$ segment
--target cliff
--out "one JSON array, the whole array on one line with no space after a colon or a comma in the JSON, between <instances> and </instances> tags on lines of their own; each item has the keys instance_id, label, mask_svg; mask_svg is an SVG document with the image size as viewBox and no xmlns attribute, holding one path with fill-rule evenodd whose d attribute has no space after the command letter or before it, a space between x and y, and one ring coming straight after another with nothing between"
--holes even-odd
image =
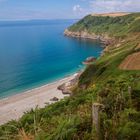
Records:
<instances>
[{"instance_id":1,"label":"cliff","mask_svg":"<svg viewBox=\"0 0 140 140\"><path fill-rule=\"evenodd\" d=\"M113 42L113 38L110 37L106 34L96 35L98 34L93 33L89 33L86 31L76 31L76 32L68 30L67 28L64 32L64 35L70 37L79 38L83 39L81 38L85 39L98 40L102 43L106 45L108 45L112 43Z\"/></svg>"}]
</instances>

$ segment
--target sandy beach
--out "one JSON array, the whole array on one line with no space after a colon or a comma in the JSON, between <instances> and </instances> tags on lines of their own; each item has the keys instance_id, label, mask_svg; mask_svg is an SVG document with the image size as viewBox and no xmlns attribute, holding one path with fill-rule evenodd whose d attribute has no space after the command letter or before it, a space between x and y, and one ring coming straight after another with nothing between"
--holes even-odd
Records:
<instances>
[{"instance_id":1,"label":"sandy beach","mask_svg":"<svg viewBox=\"0 0 140 140\"><path fill-rule=\"evenodd\" d=\"M77 74L75 74L70 76L69 76L61 80L56 81L56 82L45 85L28 91L15 95L0 100L0 125L1 125L11 120L18 120L24 113L24 112L28 111L37 106L40 108L43 108L45 105L45 103L52 103L54 102L49 100L56 96L59 100L63 99L66 95L62 94L62 92L56 88L63 83L66 83L75 78Z\"/></svg>"}]
</instances>

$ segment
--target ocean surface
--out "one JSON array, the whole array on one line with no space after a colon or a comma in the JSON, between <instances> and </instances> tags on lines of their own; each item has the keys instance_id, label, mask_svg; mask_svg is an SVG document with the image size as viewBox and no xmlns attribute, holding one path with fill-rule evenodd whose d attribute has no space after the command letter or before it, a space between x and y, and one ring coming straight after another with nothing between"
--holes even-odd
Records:
<instances>
[{"instance_id":1,"label":"ocean surface","mask_svg":"<svg viewBox=\"0 0 140 140\"><path fill-rule=\"evenodd\" d=\"M0 22L0 98L7 97L19 93L57 80L74 73L79 70L83 67L82 63L87 57L92 56L98 57L103 49L100 43L91 41L81 40L65 37L63 34L64 29L73 24L77 20L33 20L31 21L12 21Z\"/></svg>"}]
</instances>

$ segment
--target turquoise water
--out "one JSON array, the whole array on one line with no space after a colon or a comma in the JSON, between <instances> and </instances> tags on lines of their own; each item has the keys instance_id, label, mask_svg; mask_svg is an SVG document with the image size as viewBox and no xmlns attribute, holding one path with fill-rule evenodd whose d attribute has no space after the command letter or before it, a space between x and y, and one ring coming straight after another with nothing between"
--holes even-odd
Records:
<instances>
[{"instance_id":1,"label":"turquoise water","mask_svg":"<svg viewBox=\"0 0 140 140\"><path fill-rule=\"evenodd\" d=\"M80 69L82 66L82 61L86 59L89 56L93 56L98 57L102 50L101 44L97 42L83 40L79 40L70 38L63 36L63 32L65 28L69 26L75 22L74 20L55 20L45 21L32 21L10 22L0 22L0 98L6 97L14 94L19 93L32 88L49 83L73 73Z\"/></svg>"}]
</instances>

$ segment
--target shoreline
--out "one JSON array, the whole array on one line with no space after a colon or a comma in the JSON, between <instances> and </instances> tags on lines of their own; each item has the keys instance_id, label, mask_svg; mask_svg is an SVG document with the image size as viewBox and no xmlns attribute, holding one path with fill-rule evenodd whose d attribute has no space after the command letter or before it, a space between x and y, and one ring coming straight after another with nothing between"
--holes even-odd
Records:
<instances>
[{"instance_id":1,"label":"shoreline","mask_svg":"<svg viewBox=\"0 0 140 140\"><path fill-rule=\"evenodd\" d=\"M49 101L53 98L56 97L60 100L69 95L64 95L61 91L57 89L58 87L59 86L65 83L69 82L75 78L78 74L78 72L74 74L66 77L62 79L56 81L49 84L44 85L27 91L4 98L0 99L0 125L6 123L11 120L18 120L24 113L25 112L29 111L32 109L36 108L37 106L40 108L42 108L46 106L46 102L47 103L51 104L55 102L56 101Z\"/></svg>"},{"instance_id":2,"label":"shoreline","mask_svg":"<svg viewBox=\"0 0 140 140\"><path fill-rule=\"evenodd\" d=\"M66 75L59 77L48 82L48 81L41 83L28 87L22 89L18 91L18 90L13 92L12 90L12 94L10 94L8 93L9 94L5 93L8 94L0 97L0 101L6 99L7 99L13 96L24 93L27 93L35 89L45 86L50 85L62 80L66 79L71 76L75 74L77 74L81 71L83 71L83 68L79 70L75 70L74 72L66 74Z\"/></svg>"}]
</instances>

